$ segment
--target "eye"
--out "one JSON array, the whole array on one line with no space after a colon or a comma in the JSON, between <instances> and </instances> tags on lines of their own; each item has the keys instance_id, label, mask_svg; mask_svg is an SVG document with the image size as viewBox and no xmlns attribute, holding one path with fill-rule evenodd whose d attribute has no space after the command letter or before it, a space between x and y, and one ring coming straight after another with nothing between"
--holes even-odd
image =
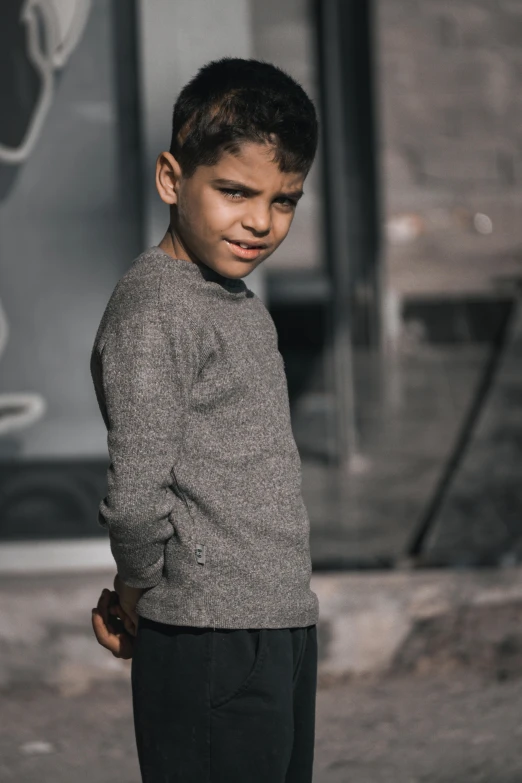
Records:
<instances>
[{"instance_id":1,"label":"eye","mask_svg":"<svg viewBox=\"0 0 522 783\"><path fill-rule=\"evenodd\" d=\"M294 200L286 197L281 197L277 199L276 199L275 203L277 203L286 208L290 208L293 209L297 206L297 201Z\"/></svg>"},{"instance_id":2,"label":"eye","mask_svg":"<svg viewBox=\"0 0 522 783\"><path fill-rule=\"evenodd\" d=\"M221 188L220 191L228 198L234 200L238 200L245 196L245 192L241 190L233 189Z\"/></svg>"}]
</instances>

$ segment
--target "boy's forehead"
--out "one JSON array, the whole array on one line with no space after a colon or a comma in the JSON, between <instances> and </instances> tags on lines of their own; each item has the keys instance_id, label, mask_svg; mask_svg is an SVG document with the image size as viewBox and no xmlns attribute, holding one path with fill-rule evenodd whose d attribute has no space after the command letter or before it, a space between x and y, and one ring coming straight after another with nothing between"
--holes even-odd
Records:
<instances>
[{"instance_id":1,"label":"boy's forehead","mask_svg":"<svg viewBox=\"0 0 522 783\"><path fill-rule=\"evenodd\" d=\"M299 172L283 172L274 158L274 150L272 146L249 142L242 144L237 153L224 151L217 162L212 166L206 167L209 179L224 179L234 181L239 181L255 189L261 189L265 187L278 187L285 190L295 190L301 187L306 176Z\"/></svg>"}]
</instances>

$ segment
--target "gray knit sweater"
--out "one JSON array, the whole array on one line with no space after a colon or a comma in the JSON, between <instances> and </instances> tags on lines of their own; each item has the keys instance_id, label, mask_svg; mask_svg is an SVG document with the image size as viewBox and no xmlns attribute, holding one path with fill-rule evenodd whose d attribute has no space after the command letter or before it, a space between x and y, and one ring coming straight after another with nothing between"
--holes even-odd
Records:
<instances>
[{"instance_id":1,"label":"gray knit sweater","mask_svg":"<svg viewBox=\"0 0 522 783\"><path fill-rule=\"evenodd\" d=\"M91 357L91 372L97 399L106 426L109 457L107 496L100 502L98 522L109 530L111 548L121 580L131 586L148 588L137 604L137 614L162 623L224 628L278 628L310 625L318 621L318 598L310 588L309 518L301 496L301 462L291 428L286 376L273 321L262 301L240 280L227 279L205 265L172 258L156 246L140 255L116 285L99 325Z\"/></svg>"}]
</instances>

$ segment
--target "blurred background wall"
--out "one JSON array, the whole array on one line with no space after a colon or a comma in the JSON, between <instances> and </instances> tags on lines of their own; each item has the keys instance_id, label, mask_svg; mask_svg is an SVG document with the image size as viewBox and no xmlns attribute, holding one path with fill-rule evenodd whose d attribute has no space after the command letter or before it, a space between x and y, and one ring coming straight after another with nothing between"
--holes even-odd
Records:
<instances>
[{"instance_id":1,"label":"blurred background wall","mask_svg":"<svg viewBox=\"0 0 522 783\"><path fill-rule=\"evenodd\" d=\"M417 467L411 479L419 495L419 505L407 506L406 518L417 520L403 540L402 548L427 563L481 564L519 561L521 495L518 478L522 456L519 420L522 389L519 381L520 323L518 307L522 273L520 207L520 47L522 40L522 5L510 0L468 0L456 3L433 0L388 0L375 3L375 53L378 64L378 100L386 290L384 307L388 340L395 346L394 370L387 369L388 389L394 376L403 401L410 400L395 434L403 441L397 456L416 455ZM391 416L397 409L388 394Z\"/></svg>"},{"instance_id":2,"label":"blurred background wall","mask_svg":"<svg viewBox=\"0 0 522 783\"><path fill-rule=\"evenodd\" d=\"M518 96L521 72L522 6L518 2L479 0L454 3L437 0L387 0L376 4L376 51L380 63L379 82L383 173L389 246L387 252L391 285L399 292L452 293L490 292L520 274L520 249L522 242L520 175L520 103Z\"/></svg>"}]
</instances>

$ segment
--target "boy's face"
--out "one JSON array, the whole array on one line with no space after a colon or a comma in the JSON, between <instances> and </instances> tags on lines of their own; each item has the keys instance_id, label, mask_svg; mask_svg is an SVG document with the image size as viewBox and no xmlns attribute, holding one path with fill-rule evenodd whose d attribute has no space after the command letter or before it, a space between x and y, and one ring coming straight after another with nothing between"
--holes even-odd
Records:
<instances>
[{"instance_id":1,"label":"boy's face","mask_svg":"<svg viewBox=\"0 0 522 783\"><path fill-rule=\"evenodd\" d=\"M184 178L177 162L169 152L159 156L157 168L157 186L162 200L171 205L171 237L167 236L160 245L174 256L185 260L202 262L224 276L234 279L244 277L276 250L288 233L303 186L305 175L301 173L283 173L273 159L273 150L270 146L245 142L236 156L225 151L215 165L198 167L190 178Z\"/></svg>"}]
</instances>

